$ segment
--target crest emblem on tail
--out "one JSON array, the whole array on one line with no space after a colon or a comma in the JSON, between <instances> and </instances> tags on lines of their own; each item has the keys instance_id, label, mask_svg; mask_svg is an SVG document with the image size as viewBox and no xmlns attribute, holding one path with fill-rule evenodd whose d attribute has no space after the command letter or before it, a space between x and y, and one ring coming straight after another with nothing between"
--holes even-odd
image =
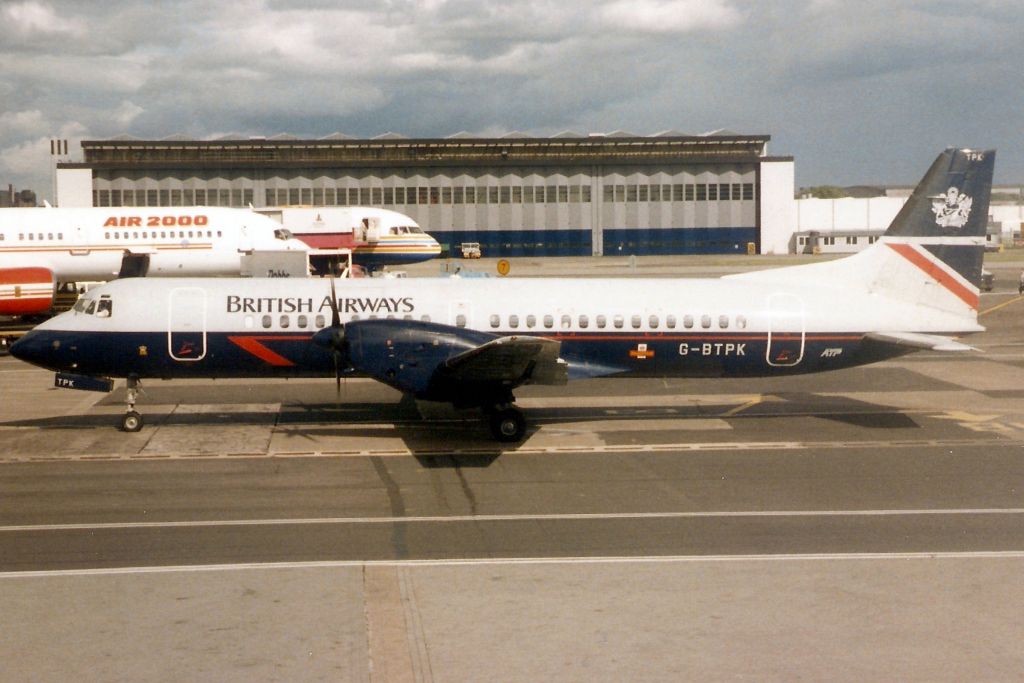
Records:
<instances>
[{"instance_id":1,"label":"crest emblem on tail","mask_svg":"<svg viewBox=\"0 0 1024 683\"><path fill-rule=\"evenodd\" d=\"M969 218L973 201L972 197L961 193L956 187L950 186L944 195L932 197L932 210L936 217L935 221L938 226L945 228L962 228L967 222Z\"/></svg>"}]
</instances>

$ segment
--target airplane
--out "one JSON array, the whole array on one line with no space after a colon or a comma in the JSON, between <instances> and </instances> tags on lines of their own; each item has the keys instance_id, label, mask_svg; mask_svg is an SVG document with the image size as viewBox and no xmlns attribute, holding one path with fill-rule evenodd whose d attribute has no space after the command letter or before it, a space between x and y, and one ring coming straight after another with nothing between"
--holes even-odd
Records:
<instances>
[{"instance_id":1,"label":"airplane","mask_svg":"<svg viewBox=\"0 0 1024 683\"><path fill-rule=\"evenodd\" d=\"M170 276L239 276L243 261L239 254L256 251L308 251L308 245L291 237L277 222L247 210L221 207L167 207L47 208L11 208L0 210L0 316L29 316L50 311L58 283L107 281L117 277L149 275Z\"/></svg>"},{"instance_id":2,"label":"airplane","mask_svg":"<svg viewBox=\"0 0 1024 683\"><path fill-rule=\"evenodd\" d=\"M441 246L410 217L392 210L373 207L352 206L348 207L317 207L257 209L260 213L276 218L296 237L316 249L351 248L352 263L373 272L385 266L417 263L437 257L441 252ZM319 272L329 272L322 262L326 257L313 256L310 261Z\"/></svg>"},{"instance_id":3,"label":"airplane","mask_svg":"<svg viewBox=\"0 0 1024 683\"><path fill-rule=\"evenodd\" d=\"M483 409L496 440L517 443L528 434L524 415L514 404L513 390L525 384L560 384L588 377L757 377L826 371L890 359L917 350L964 352L973 348L951 337L983 331L977 320L980 279L995 152L949 148L940 154L883 236L867 249L843 259L724 276L718 279L373 279L335 280L206 279L115 281L88 291L73 309L40 325L11 347L13 356L56 372L57 386L109 391L115 378L127 378L127 407L119 427L127 432L141 429L142 417L134 408L140 379L302 377L368 376L418 398Z\"/></svg>"}]
</instances>

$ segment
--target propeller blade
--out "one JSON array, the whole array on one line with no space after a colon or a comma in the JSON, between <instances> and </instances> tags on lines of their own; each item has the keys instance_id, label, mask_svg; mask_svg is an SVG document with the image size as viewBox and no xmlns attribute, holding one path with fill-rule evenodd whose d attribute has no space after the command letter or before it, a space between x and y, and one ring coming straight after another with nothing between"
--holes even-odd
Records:
<instances>
[{"instance_id":1,"label":"propeller blade","mask_svg":"<svg viewBox=\"0 0 1024 683\"><path fill-rule=\"evenodd\" d=\"M331 325L336 328L340 326L340 316L335 289L335 280L332 274L330 277L331 306L332 316Z\"/></svg>"}]
</instances>

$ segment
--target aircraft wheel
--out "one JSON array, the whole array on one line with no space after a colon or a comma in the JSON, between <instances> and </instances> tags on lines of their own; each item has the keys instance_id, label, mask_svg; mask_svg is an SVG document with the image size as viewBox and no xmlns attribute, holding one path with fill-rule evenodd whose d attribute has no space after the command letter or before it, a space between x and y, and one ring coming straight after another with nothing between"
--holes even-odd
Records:
<instances>
[{"instance_id":1,"label":"aircraft wheel","mask_svg":"<svg viewBox=\"0 0 1024 683\"><path fill-rule=\"evenodd\" d=\"M526 423L525 418L521 411L513 407L495 409L490 415L490 427L492 434L496 440L508 443L519 442L524 439L526 432Z\"/></svg>"},{"instance_id":2,"label":"aircraft wheel","mask_svg":"<svg viewBox=\"0 0 1024 683\"><path fill-rule=\"evenodd\" d=\"M141 430L143 425L143 418L137 411L129 411L122 417L120 429L125 432L137 432Z\"/></svg>"}]
</instances>

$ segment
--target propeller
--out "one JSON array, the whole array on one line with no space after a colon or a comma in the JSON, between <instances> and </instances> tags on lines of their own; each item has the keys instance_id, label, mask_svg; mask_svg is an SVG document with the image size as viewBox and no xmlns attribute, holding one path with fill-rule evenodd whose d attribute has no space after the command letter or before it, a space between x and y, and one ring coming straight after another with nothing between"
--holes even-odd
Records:
<instances>
[{"instance_id":1,"label":"propeller","mask_svg":"<svg viewBox=\"0 0 1024 683\"><path fill-rule=\"evenodd\" d=\"M345 335L345 330L340 319L340 313L337 302L334 277L330 275L330 289L331 325L316 333L313 337L313 342L332 351L332 355L336 381L336 392L340 398L342 371L349 369L348 354L348 342Z\"/></svg>"}]
</instances>

